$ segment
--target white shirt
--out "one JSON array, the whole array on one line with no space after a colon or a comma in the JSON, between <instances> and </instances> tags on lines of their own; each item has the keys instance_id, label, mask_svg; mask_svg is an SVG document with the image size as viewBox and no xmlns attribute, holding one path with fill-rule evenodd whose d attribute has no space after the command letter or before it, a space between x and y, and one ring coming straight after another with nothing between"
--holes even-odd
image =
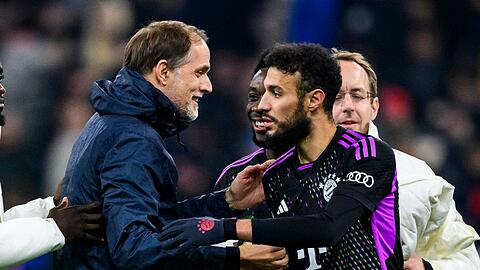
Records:
<instances>
[{"instance_id":1,"label":"white shirt","mask_svg":"<svg viewBox=\"0 0 480 270\"><path fill-rule=\"evenodd\" d=\"M49 210L54 207L53 197L49 197L44 199L38 199L31 201L26 204L13 207L4 213L2 190L0 184L0 268L5 268L22 263L42 255L62 248L65 243L65 238L56 224L53 219L47 217Z\"/></svg>"}]
</instances>

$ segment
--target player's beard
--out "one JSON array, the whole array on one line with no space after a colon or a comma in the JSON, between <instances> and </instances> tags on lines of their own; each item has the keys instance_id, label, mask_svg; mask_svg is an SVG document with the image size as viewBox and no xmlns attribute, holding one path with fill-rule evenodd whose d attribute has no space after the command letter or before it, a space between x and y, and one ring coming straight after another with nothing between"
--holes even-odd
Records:
<instances>
[{"instance_id":1,"label":"player's beard","mask_svg":"<svg viewBox=\"0 0 480 270\"><path fill-rule=\"evenodd\" d=\"M264 140L260 141L256 139L255 132L253 135L253 140L258 146L270 149L277 153L282 153L291 147L295 145L305 138L310 134L311 130L311 120L307 116L302 106L303 102L299 102L296 109L293 114L289 117L284 122L278 123L278 131L271 135L265 135Z\"/></svg>"}]
</instances>

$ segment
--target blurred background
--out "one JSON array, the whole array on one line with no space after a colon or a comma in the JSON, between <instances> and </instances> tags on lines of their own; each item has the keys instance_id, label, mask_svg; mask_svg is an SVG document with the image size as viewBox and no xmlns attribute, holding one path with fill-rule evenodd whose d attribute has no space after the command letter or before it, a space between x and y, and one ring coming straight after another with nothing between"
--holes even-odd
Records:
<instances>
[{"instance_id":1,"label":"blurred background","mask_svg":"<svg viewBox=\"0 0 480 270\"><path fill-rule=\"evenodd\" d=\"M97 1L75 0L35 1L31 0L0 0L0 60L5 68L6 106L6 124L0 144L0 175L6 208L53 194L57 182L62 178L72 146L84 124L93 113L88 97L92 82L99 79L113 79L122 64L124 46L134 32L151 21L171 19L180 20L206 30L212 55L210 76L215 92L203 99L198 120L180 136L190 151L186 152L171 138L168 143L179 170L179 192L181 199L209 191L223 167L254 149L245 111L247 88L258 56L262 50L278 42L300 41L317 42L327 47L337 47L361 52L368 57L379 77L380 115L376 122L382 137L394 147L426 160L433 169L456 187L455 196L457 207L466 221L480 231L480 136L476 135L480 126L480 0L371 0L367 1L315 0L196 1L192 0L109 0ZM50 269L47 256L15 269Z\"/></svg>"}]
</instances>

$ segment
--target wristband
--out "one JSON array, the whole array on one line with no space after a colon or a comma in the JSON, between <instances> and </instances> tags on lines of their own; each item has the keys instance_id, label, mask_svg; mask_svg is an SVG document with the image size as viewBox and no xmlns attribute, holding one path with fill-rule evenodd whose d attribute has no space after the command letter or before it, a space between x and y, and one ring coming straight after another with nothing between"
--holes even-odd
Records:
<instances>
[{"instance_id":1,"label":"wristband","mask_svg":"<svg viewBox=\"0 0 480 270\"><path fill-rule=\"evenodd\" d=\"M228 219L223 219L223 223L225 239L228 240L232 240L237 239L237 234L236 227L237 219L235 218L230 218Z\"/></svg>"}]
</instances>

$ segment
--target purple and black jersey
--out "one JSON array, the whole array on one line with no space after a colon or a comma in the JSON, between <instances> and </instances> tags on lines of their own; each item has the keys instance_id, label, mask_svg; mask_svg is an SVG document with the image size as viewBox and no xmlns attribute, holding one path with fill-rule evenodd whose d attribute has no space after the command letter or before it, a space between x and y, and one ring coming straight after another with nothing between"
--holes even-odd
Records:
<instances>
[{"instance_id":1,"label":"purple and black jersey","mask_svg":"<svg viewBox=\"0 0 480 270\"><path fill-rule=\"evenodd\" d=\"M283 242L288 247L289 259L289 269L403 269L403 259L399 236L398 197L394 155L392 150L387 144L372 137L338 127L333 139L317 160L307 164L299 164L296 148L292 148L275 161L266 171L263 179L267 205L278 219L277 228L286 227L293 229L300 227L307 232L322 236L322 231L327 229L320 224L327 224L332 216L341 218L348 213L339 213L332 205L338 206L341 201L349 201L359 206L360 211L354 210L359 214L349 223L341 233L338 241L329 246L303 246L300 238L308 239L308 233L305 237L299 232ZM261 242L283 244L270 237L266 242L264 236L254 233L254 240L262 238ZM267 228L275 231L271 223L257 222L258 227L262 227L262 232ZM299 222L280 223L281 217L287 217L284 221L296 221L290 217L297 217Z\"/></svg>"},{"instance_id":2,"label":"purple and black jersey","mask_svg":"<svg viewBox=\"0 0 480 270\"><path fill-rule=\"evenodd\" d=\"M214 189L216 191L224 189L230 186L239 172L240 172L248 166L251 165L260 164L266 161L267 157L264 148L260 148L255 151L241 158L225 167L222 171L215 184ZM246 217L265 218L272 217L272 215L266 204L262 203L247 211L245 211L241 217Z\"/></svg>"},{"instance_id":3,"label":"purple and black jersey","mask_svg":"<svg viewBox=\"0 0 480 270\"><path fill-rule=\"evenodd\" d=\"M222 171L215 184L214 190L221 190L228 187L233 181L239 172L240 172L245 168L250 165L261 164L267 160L266 154L264 148L259 148L253 152L241 158L226 166Z\"/></svg>"}]
</instances>

